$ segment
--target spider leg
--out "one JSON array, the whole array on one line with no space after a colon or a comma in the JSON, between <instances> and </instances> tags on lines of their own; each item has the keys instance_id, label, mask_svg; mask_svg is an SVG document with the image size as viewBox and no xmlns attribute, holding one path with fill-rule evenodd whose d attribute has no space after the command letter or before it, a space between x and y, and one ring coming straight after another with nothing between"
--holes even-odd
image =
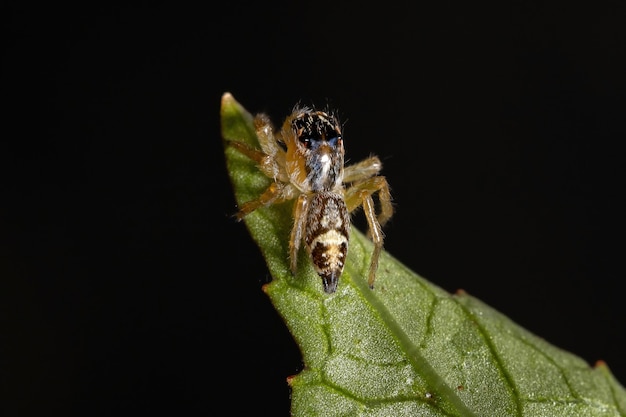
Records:
<instances>
[{"instance_id":1,"label":"spider leg","mask_svg":"<svg viewBox=\"0 0 626 417\"><path fill-rule=\"evenodd\" d=\"M238 221L242 220L247 215L259 208L280 202L285 200L284 196L284 184L273 182L257 199L246 202L242 204L239 210L235 215Z\"/></svg>"},{"instance_id":2,"label":"spider leg","mask_svg":"<svg viewBox=\"0 0 626 417\"><path fill-rule=\"evenodd\" d=\"M255 130L262 150L267 154L272 156L275 158L280 158L284 159L285 151L280 146L274 134L274 128L268 115L262 113L255 116L254 121Z\"/></svg>"},{"instance_id":3,"label":"spider leg","mask_svg":"<svg viewBox=\"0 0 626 417\"><path fill-rule=\"evenodd\" d=\"M371 258L368 276L368 285L373 288L379 261L379 257L382 249L384 237L381 224L376 216L375 205L372 196L373 191L366 187L361 189L359 184L348 190L350 194L346 200L350 212L362 205L368 225L368 231L367 236L372 240L374 247Z\"/></svg>"},{"instance_id":4,"label":"spider leg","mask_svg":"<svg viewBox=\"0 0 626 417\"><path fill-rule=\"evenodd\" d=\"M354 184L354 185L346 190L346 202L349 213L362 205L366 219L368 223L368 231L367 236L371 239L374 244L374 248L371 259L368 277L368 285L373 288L379 261L380 254L382 250L384 237L382 230L382 226L389 220L393 213L393 208L388 184L384 176L376 176ZM381 211L377 216L372 195L378 191L378 195L381 208Z\"/></svg>"},{"instance_id":5,"label":"spider leg","mask_svg":"<svg viewBox=\"0 0 626 417\"><path fill-rule=\"evenodd\" d=\"M284 170L284 157L281 164L281 159L276 159L270 155L243 142L235 141L230 141L229 144L243 154L255 162L261 171L267 176L276 180L287 182L288 178Z\"/></svg>"},{"instance_id":6,"label":"spider leg","mask_svg":"<svg viewBox=\"0 0 626 417\"><path fill-rule=\"evenodd\" d=\"M377 156L372 156L359 162L351 165L346 166L344 170L344 182L348 183L360 180L363 180L372 177L380 172L382 168L382 164L380 160Z\"/></svg>"},{"instance_id":7,"label":"spider leg","mask_svg":"<svg viewBox=\"0 0 626 417\"><path fill-rule=\"evenodd\" d=\"M377 219L374 207L374 203L371 195L365 194L363 198L363 207L369 227L369 234L374 244L374 248L371 259L368 277L368 284L370 288L373 288L379 261L380 252L381 252L383 244L383 234L381 225Z\"/></svg>"},{"instance_id":8,"label":"spider leg","mask_svg":"<svg viewBox=\"0 0 626 417\"><path fill-rule=\"evenodd\" d=\"M269 159L269 155L264 152L249 145L243 142L233 140L229 142L229 145L233 147L246 156L255 162L260 165L264 165L265 160Z\"/></svg>"},{"instance_id":9,"label":"spider leg","mask_svg":"<svg viewBox=\"0 0 626 417\"><path fill-rule=\"evenodd\" d=\"M293 214L294 222L290 237L289 245L290 261L290 268L293 274L295 274L297 270L297 255L303 239L303 233L305 226L307 216L309 199L306 194L301 194L294 205Z\"/></svg>"},{"instance_id":10,"label":"spider leg","mask_svg":"<svg viewBox=\"0 0 626 417\"><path fill-rule=\"evenodd\" d=\"M261 168L266 175L277 180L284 182L289 182L289 178L285 170L286 162L286 151L281 147L277 138L274 134L273 127L269 117L265 114L261 113L254 117L254 123L255 129L262 151L269 156L260 163Z\"/></svg>"},{"instance_id":11,"label":"spider leg","mask_svg":"<svg viewBox=\"0 0 626 417\"><path fill-rule=\"evenodd\" d=\"M349 213L353 211L363 203L364 195L371 195L377 192L380 205L380 212L377 217L377 219L381 226L384 226L393 214L393 208L390 190L389 186L384 176L375 176L354 184L346 190L346 202Z\"/></svg>"}]
</instances>

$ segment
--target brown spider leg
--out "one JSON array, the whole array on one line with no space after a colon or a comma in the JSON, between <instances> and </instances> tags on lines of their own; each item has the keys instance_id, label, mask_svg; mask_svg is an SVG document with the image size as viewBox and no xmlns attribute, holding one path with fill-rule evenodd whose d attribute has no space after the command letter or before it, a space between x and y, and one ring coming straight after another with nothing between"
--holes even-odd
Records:
<instances>
[{"instance_id":1,"label":"brown spider leg","mask_svg":"<svg viewBox=\"0 0 626 417\"><path fill-rule=\"evenodd\" d=\"M391 195L389 185L384 176L378 176L367 180L373 182L374 188L378 190L378 197L380 205L380 212L377 217L379 222L381 226L384 226L387 222L393 215L393 208Z\"/></svg>"},{"instance_id":2,"label":"brown spider leg","mask_svg":"<svg viewBox=\"0 0 626 417\"><path fill-rule=\"evenodd\" d=\"M383 227L393 215L393 208L390 190L389 186L384 176L376 176L354 184L354 185L346 190L346 202L349 212L351 212L357 208L363 201L362 195L371 195L377 192L380 205L380 212L377 217L378 221Z\"/></svg>"},{"instance_id":3,"label":"brown spider leg","mask_svg":"<svg viewBox=\"0 0 626 417\"><path fill-rule=\"evenodd\" d=\"M371 289L374 283L378 266L379 257L382 249L384 236L382 231L382 227L389 219L393 213L393 209L389 187L385 177L377 176L355 184L346 191L346 204L350 213L362 204L369 228L367 234L374 244L374 249L372 255L368 279L368 283ZM381 207L381 212L377 217L376 215L374 202L371 195L377 192L379 193L379 199Z\"/></svg>"},{"instance_id":4,"label":"brown spider leg","mask_svg":"<svg viewBox=\"0 0 626 417\"><path fill-rule=\"evenodd\" d=\"M285 174L283 174L279 162L285 159L275 159L270 155L262 151L252 147L245 143L237 141L230 141L230 145L255 162L261 171L267 176L276 180L277 179L286 182L287 178Z\"/></svg>"},{"instance_id":5,"label":"brown spider leg","mask_svg":"<svg viewBox=\"0 0 626 417\"><path fill-rule=\"evenodd\" d=\"M268 155L262 151L255 148L245 143L238 141L233 140L228 143L236 149L243 154L257 163L257 164L262 165L265 160L269 159Z\"/></svg>"},{"instance_id":6,"label":"brown spider leg","mask_svg":"<svg viewBox=\"0 0 626 417\"><path fill-rule=\"evenodd\" d=\"M297 255L302 242L305 223L307 216L309 199L306 194L301 194L294 205L293 213L294 223L291 233L289 244L290 260L290 267L293 274L295 274L297 270Z\"/></svg>"},{"instance_id":7,"label":"brown spider leg","mask_svg":"<svg viewBox=\"0 0 626 417\"><path fill-rule=\"evenodd\" d=\"M344 176L343 180L347 183L366 179L372 177L377 174L382 170L382 164L380 160L377 156L373 156L354 164L346 166L344 170Z\"/></svg>"},{"instance_id":8,"label":"brown spider leg","mask_svg":"<svg viewBox=\"0 0 626 417\"><path fill-rule=\"evenodd\" d=\"M363 193L363 206L365 215L369 226L369 230L368 234L374 244L374 249L372 254L368 278L368 284L370 288L373 288L379 261L380 252L381 252L383 244L383 235L381 226L376 216L373 199L372 199L371 195Z\"/></svg>"},{"instance_id":9,"label":"brown spider leg","mask_svg":"<svg viewBox=\"0 0 626 417\"><path fill-rule=\"evenodd\" d=\"M285 153L283 149L279 145L274 135L272 124L268 115L262 113L255 116L254 121L255 130L262 150L267 154L277 156Z\"/></svg>"},{"instance_id":10,"label":"brown spider leg","mask_svg":"<svg viewBox=\"0 0 626 417\"><path fill-rule=\"evenodd\" d=\"M238 221L243 219L244 217L260 207L267 206L284 200L283 196L284 186L280 183L274 182L263 192L259 198L247 202L242 205L239 211L235 215Z\"/></svg>"}]
</instances>

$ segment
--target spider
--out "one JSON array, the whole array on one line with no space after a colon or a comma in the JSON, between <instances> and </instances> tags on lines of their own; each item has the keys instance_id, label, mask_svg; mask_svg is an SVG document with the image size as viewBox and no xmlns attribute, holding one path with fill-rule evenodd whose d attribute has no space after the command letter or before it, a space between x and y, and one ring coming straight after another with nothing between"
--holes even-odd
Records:
<instances>
[{"instance_id":1,"label":"spider","mask_svg":"<svg viewBox=\"0 0 626 417\"><path fill-rule=\"evenodd\" d=\"M295 274L297 270L297 258L300 247L304 245L309 254L316 272L322 279L324 291L330 294L336 291L339 279L343 271L348 249L352 212L362 206L368 225L368 236L374 244L368 275L368 286L373 288L383 243L382 226L392 217L393 211L389 186L385 177L378 175L383 165L377 156L371 156L358 163L344 167L344 149L342 131L336 116L331 112L317 111L305 106L296 105L284 122L281 129L276 134L268 114L261 113L255 116L254 125L261 149L254 148L242 142L232 141L231 145L255 162L263 173L274 181L258 198L242 204L235 217L240 220L258 208L296 199L293 210L293 224L289 241L290 270ZM377 215L372 195L377 192L381 212Z\"/></svg>"}]
</instances>

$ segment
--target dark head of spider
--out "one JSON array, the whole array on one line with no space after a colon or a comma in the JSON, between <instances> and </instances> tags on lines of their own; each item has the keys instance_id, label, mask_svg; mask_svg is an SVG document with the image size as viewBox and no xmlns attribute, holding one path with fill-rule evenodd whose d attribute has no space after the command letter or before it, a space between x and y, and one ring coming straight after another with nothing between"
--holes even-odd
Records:
<instances>
[{"instance_id":1,"label":"dark head of spider","mask_svg":"<svg viewBox=\"0 0 626 417\"><path fill-rule=\"evenodd\" d=\"M335 117L324 112L318 111L305 111L292 120L292 127L299 142L304 162L308 184L312 192L330 191L340 186L343 178L344 150L340 127Z\"/></svg>"},{"instance_id":2,"label":"dark head of spider","mask_svg":"<svg viewBox=\"0 0 626 417\"><path fill-rule=\"evenodd\" d=\"M297 135L300 142L308 149L314 150L322 145L327 145L332 147L336 147L342 139L340 127L335 117L324 112L309 112L307 111L295 118L292 123L293 128Z\"/></svg>"}]
</instances>

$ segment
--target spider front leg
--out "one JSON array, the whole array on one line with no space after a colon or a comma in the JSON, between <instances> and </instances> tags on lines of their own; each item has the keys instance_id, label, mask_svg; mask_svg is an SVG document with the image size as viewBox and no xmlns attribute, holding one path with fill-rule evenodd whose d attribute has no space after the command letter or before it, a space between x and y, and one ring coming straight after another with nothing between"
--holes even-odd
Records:
<instances>
[{"instance_id":1,"label":"spider front leg","mask_svg":"<svg viewBox=\"0 0 626 417\"><path fill-rule=\"evenodd\" d=\"M230 145L255 162L261 171L267 176L277 181L290 182L285 169L285 152L274 134L272 126L268 116L264 114L259 114L253 119L255 130L261 149L256 148L246 143L234 140L229 142Z\"/></svg>"},{"instance_id":2,"label":"spider front leg","mask_svg":"<svg viewBox=\"0 0 626 417\"><path fill-rule=\"evenodd\" d=\"M274 181L257 199L244 203L236 215L237 219L240 220L253 211L261 207L270 205L294 198L294 188L288 185L289 179L285 169L285 152L281 147L273 132L273 128L268 116L261 113L254 117L254 125L256 133L261 149L256 148L247 143L234 140L229 142L229 145L236 149L241 153L256 163L259 169L268 177L273 179Z\"/></svg>"},{"instance_id":3,"label":"spider front leg","mask_svg":"<svg viewBox=\"0 0 626 417\"><path fill-rule=\"evenodd\" d=\"M260 207L273 204L283 193L284 189L284 185L274 181L257 199L249 201L243 204L235 216L238 220L242 220L244 217ZM270 176L271 173L279 169L269 155L258 149L254 148L244 142L232 141L228 144L236 149L241 153L257 163L261 170L265 175Z\"/></svg>"},{"instance_id":4,"label":"spider front leg","mask_svg":"<svg viewBox=\"0 0 626 417\"><path fill-rule=\"evenodd\" d=\"M389 187L385 177L379 176L375 176L354 184L346 190L346 202L349 213L362 205L366 219L368 223L368 231L367 236L372 240L374 247L370 263L370 267L368 277L368 285L373 288L379 261L380 254L382 250L384 238L382 227L391 217L393 213L393 209ZM381 211L377 216L374 202L372 195L378 191L378 195Z\"/></svg>"},{"instance_id":5,"label":"spider front leg","mask_svg":"<svg viewBox=\"0 0 626 417\"><path fill-rule=\"evenodd\" d=\"M275 180L279 180L283 182L289 182L289 178L285 169L286 152L281 146L278 139L275 135L273 126L268 115L261 113L254 117L254 125L259 143L265 155L263 159L258 161L260 169L268 176Z\"/></svg>"}]
</instances>

